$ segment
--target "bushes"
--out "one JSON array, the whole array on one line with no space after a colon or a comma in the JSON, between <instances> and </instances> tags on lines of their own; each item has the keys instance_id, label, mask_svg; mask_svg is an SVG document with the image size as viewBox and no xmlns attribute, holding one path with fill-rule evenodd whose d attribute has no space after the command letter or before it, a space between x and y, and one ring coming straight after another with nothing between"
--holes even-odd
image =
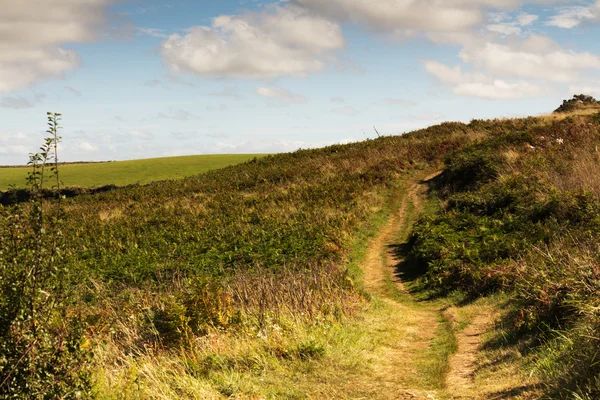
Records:
<instances>
[{"instance_id":1,"label":"bushes","mask_svg":"<svg viewBox=\"0 0 600 400\"><path fill-rule=\"evenodd\" d=\"M423 284L440 294L460 289L472 297L501 289L511 295L514 312L509 314L506 321L513 333L526 331L537 337L542 344L537 350L539 368L551 398L570 397L574 392L586 399L599 396L599 340L600 274L597 237L600 232L600 198L597 191L582 191L582 187L600 187L600 176L589 176L585 186L574 183L576 174L593 171L594 157L585 158L585 168L576 170L582 161L581 155L590 152L600 141L598 126L590 123L594 117L590 116L555 122L547 126L531 126L529 132L511 133L497 126L499 133L474 145L452 153L447 157L443 180L437 190L445 204L438 214L421 218L414 228L411 238L411 255L424 269ZM485 128L484 122L476 122L480 130Z\"/></svg>"},{"instance_id":2,"label":"bushes","mask_svg":"<svg viewBox=\"0 0 600 400\"><path fill-rule=\"evenodd\" d=\"M574 95L572 99L564 100L561 106L555 110L555 113L566 113L574 111L578 109L578 108L582 108L588 106L599 106L600 104L596 99L591 96L580 94L578 95Z\"/></svg>"}]
</instances>

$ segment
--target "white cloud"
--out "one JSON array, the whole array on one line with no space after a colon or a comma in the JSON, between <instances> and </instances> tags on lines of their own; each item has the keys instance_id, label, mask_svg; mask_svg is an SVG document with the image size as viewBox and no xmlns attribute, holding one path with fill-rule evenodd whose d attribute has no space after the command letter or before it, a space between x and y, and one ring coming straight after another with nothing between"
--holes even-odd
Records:
<instances>
[{"instance_id":1,"label":"white cloud","mask_svg":"<svg viewBox=\"0 0 600 400\"><path fill-rule=\"evenodd\" d=\"M501 41L492 35L458 34L431 36L432 40L442 43L458 44L462 46L459 56L466 69L458 65L453 67L434 61L425 61L424 65L428 72L442 82L452 87L454 94L492 99L505 99L542 96L557 89L557 85L572 84L580 81L587 72L600 70L600 56L586 52L577 52L564 48L548 37L533 34L524 39L513 36ZM510 17L504 16L501 20L505 21Z\"/></svg>"},{"instance_id":2,"label":"white cloud","mask_svg":"<svg viewBox=\"0 0 600 400\"><path fill-rule=\"evenodd\" d=\"M514 19L507 13L493 13L488 16L488 18L491 23L486 26L487 31L498 33L505 36L514 35L518 36L522 34L522 28L530 25L539 19L538 15L529 14L521 11Z\"/></svg>"},{"instance_id":3,"label":"white cloud","mask_svg":"<svg viewBox=\"0 0 600 400\"><path fill-rule=\"evenodd\" d=\"M600 16L600 14L596 15L591 7L579 6L574 6L572 7L565 7L560 9L558 14L551 17L546 23L546 25L567 29L573 28L579 25L586 20L592 20ZM599 3L592 7L598 7Z\"/></svg>"},{"instance_id":4,"label":"white cloud","mask_svg":"<svg viewBox=\"0 0 600 400\"><path fill-rule=\"evenodd\" d=\"M0 0L0 7L2 13L0 29L0 92L9 92L26 87L33 82L62 77L64 73L77 67L80 63L77 54L72 50L60 47L62 43L88 41L93 40L98 29L106 23L106 7L112 0L95 0L83 2L79 0L44 0L42 11L38 0Z\"/></svg>"},{"instance_id":5,"label":"white cloud","mask_svg":"<svg viewBox=\"0 0 600 400\"><path fill-rule=\"evenodd\" d=\"M510 19L510 14L506 12L492 12L488 13L488 19L490 23L496 24L504 22L509 19Z\"/></svg>"},{"instance_id":6,"label":"white cloud","mask_svg":"<svg viewBox=\"0 0 600 400\"><path fill-rule=\"evenodd\" d=\"M291 0L292 3L305 7L335 20L348 21L364 25L372 30L403 37L408 37L420 34L443 33L456 33L467 32L483 22L487 14L493 24L500 23L509 17L509 11L513 11L527 3L549 4L560 3L576 3L580 0L448 0L379 0L375 1L353 0ZM537 18L532 15L521 13L517 21L522 27L534 22Z\"/></svg>"},{"instance_id":7,"label":"white cloud","mask_svg":"<svg viewBox=\"0 0 600 400\"><path fill-rule=\"evenodd\" d=\"M597 81L580 82L569 86L569 93L581 93L593 96L600 99L600 80L595 80Z\"/></svg>"},{"instance_id":8,"label":"white cloud","mask_svg":"<svg viewBox=\"0 0 600 400\"><path fill-rule=\"evenodd\" d=\"M425 61L424 64L427 71L442 82L453 87L453 92L458 95L483 98L493 100L498 100L513 99L527 97L538 97L547 94L547 90L543 85L535 84L522 80L514 82L509 82L505 80L501 79L490 78L482 73L472 72L464 72L460 66L451 67L445 64L435 61Z\"/></svg>"},{"instance_id":9,"label":"white cloud","mask_svg":"<svg viewBox=\"0 0 600 400\"><path fill-rule=\"evenodd\" d=\"M185 36L174 34L161 44L160 51L166 64L177 72L185 72L208 76L254 78L272 78L280 76L302 76L322 70L328 60L332 59L332 52L344 48L344 40L340 26L306 10L293 6L272 6L263 11L231 16L222 15L213 19L211 26L197 26L188 29Z\"/></svg>"},{"instance_id":10,"label":"white cloud","mask_svg":"<svg viewBox=\"0 0 600 400\"><path fill-rule=\"evenodd\" d=\"M600 69L600 57L594 54L563 49L549 39L534 35L522 42L515 42L508 44L502 44L491 42L479 43L467 46L461 50L460 57L464 62L472 64L477 68L495 76L542 79L554 82L571 82L576 80L580 72L589 69ZM538 44L542 44L546 48L534 48Z\"/></svg>"},{"instance_id":11,"label":"white cloud","mask_svg":"<svg viewBox=\"0 0 600 400\"><path fill-rule=\"evenodd\" d=\"M519 25L524 26L528 26L535 22L539 19L539 16L522 12L517 17L517 21Z\"/></svg>"},{"instance_id":12,"label":"white cloud","mask_svg":"<svg viewBox=\"0 0 600 400\"><path fill-rule=\"evenodd\" d=\"M264 87L261 87L256 90L257 94L263 97L277 101L280 104L299 104L306 103L307 99L305 96L294 94L285 89L279 88L272 89Z\"/></svg>"},{"instance_id":13,"label":"white cloud","mask_svg":"<svg viewBox=\"0 0 600 400\"><path fill-rule=\"evenodd\" d=\"M380 0L376 1L352 0L292 0L297 4L318 12L331 18L350 21L356 23L364 24L371 29L399 34L407 36L420 31L464 31L482 21L482 12L474 7L469 7L456 1L448 2L442 2L431 0L414 1L410 0Z\"/></svg>"},{"instance_id":14,"label":"white cloud","mask_svg":"<svg viewBox=\"0 0 600 400\"><path fill-rule=\"evenodd\" d=\"M456 86L454 92L459 95L474 97L478 97L493 100L499 100L514 99L532 97L541 97L548 94L547 89L543 86L524 81L511 83L497 78L489 82L471 82L467 81Z\"/></svg>"},{"instance_id":15,"label":"white cloud","mask_svg":"<svg viewBox=\"0 0 600 400\"><path fill-rule=\"evenodd\" d=\"M499 33L506 36L511 35L520 35L521 33L521 28L513 24L508 24L504 23L506 24L495 24L487 25L486 27L489 31Z\"/></svg>"}]
</instances>

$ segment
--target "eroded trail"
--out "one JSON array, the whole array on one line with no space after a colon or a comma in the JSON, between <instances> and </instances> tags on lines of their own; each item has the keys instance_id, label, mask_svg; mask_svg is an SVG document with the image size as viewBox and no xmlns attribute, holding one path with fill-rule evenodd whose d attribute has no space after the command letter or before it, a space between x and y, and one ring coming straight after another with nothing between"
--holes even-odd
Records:
<instances>
[{"instance_id":1,"label":"eroded trail","mask_svg":"<svg viewBox=\"0 0 600 400\"><path fill-rule=\"evenodd\" d=\"M483 339L483 334L488 328L491 321L488 315L475 315L470 324L456 335L457 352L447 359L434 347L448 345L440 342L445 327L451 326L452 315L448 315L437 302L419 302L409 294L397 268L403 261L401 252L397 251L398 245L406 241L411 228L423 208L423 198L427 192L425 182L438 174L427 176L424 181L416 180L408 185L400 207L369 245L366 259L363 266L365 288L388 307L397 315L402 316L402 320L394 328L397 332L384 347L384 351L377 359L374 366L381 388L386 394L378 394L377 398L404 399L473 399L482 398L474 388L474 376L477 365L477 354ZM452 341L452 333L447 333Z\"/></svg>"}]
</instances>

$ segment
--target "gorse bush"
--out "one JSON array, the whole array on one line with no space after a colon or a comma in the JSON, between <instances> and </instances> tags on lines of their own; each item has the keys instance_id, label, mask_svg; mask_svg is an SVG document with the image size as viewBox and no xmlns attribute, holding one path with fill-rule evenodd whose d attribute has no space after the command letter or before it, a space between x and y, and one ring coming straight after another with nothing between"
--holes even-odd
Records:
<instances>
[{"instance_id":1,"label":"gorse bush","mask_svg":"<svg viewBox=\"0 0 600 400\"><path fill-rule=\"evenodd\" d=\"M60 114L48 113L48 137L38 153L30 155L31 172L28 179L31 190L31 200L29 204L8 208L0 207L0 398L55 399L83 398L89 394L89 377L85 366L89 360L89 354L83 347L84 343L83 328L74 317L69 302L68 289L63 286L69 272L65 263L65 243L62 233L63 213L59 197L49 204L42 201L41 192L45 184L45 169L51 169L51 175L54 179L54 189L60 189L57 148L60 138L58 134Z\"/></svg>"}]
</instances>

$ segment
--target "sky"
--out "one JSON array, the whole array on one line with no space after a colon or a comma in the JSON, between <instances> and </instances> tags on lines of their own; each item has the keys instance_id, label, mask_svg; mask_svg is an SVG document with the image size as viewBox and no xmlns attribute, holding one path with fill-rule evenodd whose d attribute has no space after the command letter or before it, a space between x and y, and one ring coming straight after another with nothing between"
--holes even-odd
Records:
<instances>
[{"instance_id":1,"label":"sky","mask_svg":"<svg viewBox=\"0 0 600 400\"><path fill-rule=\"evenodd\" d=\"M0 165L26 164L29 153L37 150L45 136L47 111L63 113L59 159L63 161L119 160L197 154L284 152L376 137L374 126L381 135L399 134L445 121L468 121L472 119L514 117L547 113L577 92L600 97L600 0L299 0L273 1L235 0L0 0L0 147Z\"/></svg>"}]
</instances>

